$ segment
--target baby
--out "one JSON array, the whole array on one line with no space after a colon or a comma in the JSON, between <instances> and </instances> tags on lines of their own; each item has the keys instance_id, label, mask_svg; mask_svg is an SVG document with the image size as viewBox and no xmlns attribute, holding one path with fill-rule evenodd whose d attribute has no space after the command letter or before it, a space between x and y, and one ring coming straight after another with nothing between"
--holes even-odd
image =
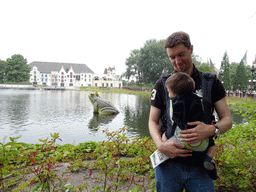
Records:
<instances>
[{"instance_id":1,"label":"baby","mask_svg":"<svg viewBox=\"0 0 256 192\"><path fill-rule=\"evenodd\" d=\"M194 93L193 94L195 87L195 83L193 79L187 74L182 72L178 72L173 74L166 80L165 85L169 94L170 99L170 118L172 122L173 126L173 130L167 130L162 136L162 140L165 141L170 140L174 141L179 142L185 145L185 148L194 151L203 151L207 150L204 160L204 166L209 177L214 180L218 178L216 169L215 165L212 160L214 156L215 152L215 148L214 144L213 137L208 138L196 143L190 144L180 140L181 138L177 136L181 133L178 131L193 128L193 127L186 124L189 122L199 121L203 122L207 119L204 111L202 102L202 98Z\"/></svg>"}]
</instances>

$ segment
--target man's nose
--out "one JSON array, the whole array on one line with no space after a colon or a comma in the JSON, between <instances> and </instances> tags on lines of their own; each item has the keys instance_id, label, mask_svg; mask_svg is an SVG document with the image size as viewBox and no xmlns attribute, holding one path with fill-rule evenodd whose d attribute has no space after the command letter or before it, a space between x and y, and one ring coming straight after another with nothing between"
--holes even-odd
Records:
<instances>
[{"instance_id":1,"label":"man's nose","mask_svg":"<svg viewBox=\"0 0 256 192\"><path fill-rule=\"evenodd\" d=\"M181 57L176 57L175 60L176 64L178 64L182 62Z\"/></svg>"}]
</instances>

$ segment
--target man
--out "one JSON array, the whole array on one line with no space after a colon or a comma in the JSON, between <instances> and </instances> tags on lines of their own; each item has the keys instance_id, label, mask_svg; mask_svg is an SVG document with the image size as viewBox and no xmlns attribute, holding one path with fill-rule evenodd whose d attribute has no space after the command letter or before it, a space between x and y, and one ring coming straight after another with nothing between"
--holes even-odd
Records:
<instances>
[{"instance_id":1,"label":"man","mask_svg":"<svg viewBox=\"0 0 256 192\"><path fill-rule=\"evenodd\" d=\"M170 191L179 192L182 192L185 187L187 192L200 191L214 191L214 184L205 171L199 162L200 158L195 155L191 150L183 149L185 145L173 142L164 142L161 138L162 133L168 128L170 128L170 123L168 119L168 103L165 88L162 77L156 83L152 92L151 99L151 106L149 118L149 130L158 150L170 158L170 159L156 167L155 172L157 192L163 191L166 192ZM220 80L215 77L211 91L211 101L219 117L219 121L216 125L206 124L200 121L187 123L195 128L180 131L183 141L190 143L195 143L212 136L218 136L218 134L223 133L230 129L232 126L232 120L225 98L225 90ZM198 71L192 62L193 45L191 45L189 35L184 32L175 32L166 39L165 48L172 64L174 68L174 72L184 72L190 75L195 80L195 91L198 93L202 92L202 72ZM159 124L161 118L161 129Z\"/></svg>"}]
</instances>

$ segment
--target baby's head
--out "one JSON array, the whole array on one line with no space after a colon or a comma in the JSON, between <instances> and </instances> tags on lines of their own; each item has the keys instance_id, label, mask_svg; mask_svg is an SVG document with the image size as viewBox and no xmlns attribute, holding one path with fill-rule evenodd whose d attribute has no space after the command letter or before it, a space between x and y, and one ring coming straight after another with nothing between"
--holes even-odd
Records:
<instances>
[{"instance_id":1,"label":"baby's head","mask_svg":"<svg viewBox=\"0 0 256 192\"><path fill-rule=\"evenodd\" d=\"M195 87L195 83L193 79L186 73L182 72L178 72L173 74L166 80L165 85L168 91L170 99L171 98L173 98L179 95L182 95L186 94L191 93L194 91Z\"/></svg>"}]
</instances>

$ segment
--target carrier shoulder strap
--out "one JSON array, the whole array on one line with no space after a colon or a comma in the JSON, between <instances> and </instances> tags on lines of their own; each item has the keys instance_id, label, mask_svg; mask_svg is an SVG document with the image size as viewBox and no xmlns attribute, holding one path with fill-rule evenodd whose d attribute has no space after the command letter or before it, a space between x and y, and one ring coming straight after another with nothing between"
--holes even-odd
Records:
<instances>
[{"instance_id":1,"label":"carrier shoulder strap","mask_svg":"<svg viewBox=\"0 0 256 192\"><path fill-rule=\"evenodd\" d=\"M204 108L206 115L207 123L210 125L213 119L212 112L213 114L213 105L211 101L212 87L214 80L215 78L216 80L216 75L211 73L202 72L202 94L203 98Z\"/></svg>"}]
</instances>

